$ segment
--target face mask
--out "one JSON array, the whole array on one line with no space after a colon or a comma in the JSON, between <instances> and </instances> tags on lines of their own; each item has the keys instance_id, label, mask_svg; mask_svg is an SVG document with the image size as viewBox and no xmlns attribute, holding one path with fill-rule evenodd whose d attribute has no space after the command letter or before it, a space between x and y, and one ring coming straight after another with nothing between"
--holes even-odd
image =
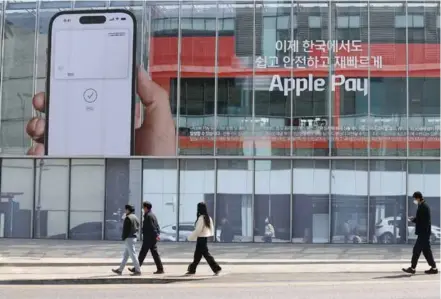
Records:
<instances>
[{"instance_id":1,"label":"face mask","mask_svg":"<svg viewBox=\"0 0 441 299\"><path fill-rule=\"evenodd\" d=\"M265 223L269 223L269 220L267 219L266 218Z\"/></svg>"},{"instance_id":2,"label":"face mask","mask_svg":"<svg viewBox=\"0 0 441 299\"><path fill-rule=\"evenodd\" d=\"M415 205L418 205L418 201L416 200L413 201Z\"/></svg>"},{"instance_id":3,"label":"face mask","mask_svg":"<svg viewBox=\"0 0 441 299\"><path fill-rule=\"evenodd\" d=\"M126 214L123 214L121 219L124 220L126 218Z\"/></svg>"}]
</instances>

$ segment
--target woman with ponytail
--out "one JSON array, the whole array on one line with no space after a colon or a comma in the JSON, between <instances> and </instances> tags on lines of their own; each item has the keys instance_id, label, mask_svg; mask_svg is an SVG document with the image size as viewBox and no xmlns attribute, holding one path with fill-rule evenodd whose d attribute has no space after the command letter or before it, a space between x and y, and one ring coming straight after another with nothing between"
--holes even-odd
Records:
<instances>
[{"instance_id":1,"label":"woman with ponytail","mask_svg":"<svg viewBox=\"0 0 441 299\"><path fill-rule=\"evenodd\" d=\"M212 270L217 276L220 273L222 269L210 254L207 246L208 238L213 236L214 227L212 219L208 216L208 210L206 205L203 201L197 204L197 218L195 226L195 229L192 233L188 238L189 241L196 241L196 246L194 254L194 259L192 263L188 266L187 275L192 275L196 273L196 269L202 257L204 257Z\"/></svg>"}]
</instances>

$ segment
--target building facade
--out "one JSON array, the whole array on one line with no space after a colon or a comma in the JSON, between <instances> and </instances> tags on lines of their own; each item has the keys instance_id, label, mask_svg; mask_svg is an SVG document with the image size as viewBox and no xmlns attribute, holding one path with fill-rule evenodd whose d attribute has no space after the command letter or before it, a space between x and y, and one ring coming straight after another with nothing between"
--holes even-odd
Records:
<instances>
[{"instance_id":1,"label":"building facade","mask_svg":"<svg viewBox=\"0 0 441 299\"><path fill-rule=\"evenodd\" d=\"M0 2L1 53L0 58L0 134L1 168L0 237L29 238L119 240L123 208L129 202L140 208L142 200L149 200L160 221L163 241L185 241L194 224L197 203L205 200L215 221L218 242L264 242L265 219L269 218L276 231L271 242L314 243L411 243L415 238L414 227L405 220L417 210L411 199L413 191L421 191L432 209L433 242L440 241L440 1L326 1L251 1L25 1ZM49 20L59 10L127 8L135 14L137 21L137 62L146 68L152 79L167 92L176 127L176 156L135 156L125 159L85 157L81 159L26 156L33 142L26 132L27 123L38 114L32 107L33 93L44 91ZM232 229L233 238L226 238L222 233L223 227Z\"/></svg>"}]
</instances>

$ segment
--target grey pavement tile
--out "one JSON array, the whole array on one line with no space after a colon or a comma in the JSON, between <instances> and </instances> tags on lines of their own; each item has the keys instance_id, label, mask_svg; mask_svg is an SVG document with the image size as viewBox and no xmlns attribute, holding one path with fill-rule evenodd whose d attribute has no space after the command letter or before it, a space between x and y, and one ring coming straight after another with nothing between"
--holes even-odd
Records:
<instances>
[{"instance_id":1,"label":"grey pavement tile","mask_svg":"<svg viewBox=\"0 0 441 299\"><path fill-rule=\"evenodd\" d=\"M211 250L217 258L256 259L325 259L394 259L409 258L412 250L412 245L394 245L381 247L377 245L363 244L357 245L337 244L315 245L295 244L274 244L246 243L224 244L215 243L210 245ZM67 257L82 258L107 257L112 258L121 256L123 247L121 242L88 241L42 240L35 241L23 240L0 239L0 247L8 249L0 251L0 257ZM169 258L187 258L193 255L195 243L159 243L160 254ZM439 259L440 253L439 246L433 247L435 257Z\"/></svg>"}]
</instances>

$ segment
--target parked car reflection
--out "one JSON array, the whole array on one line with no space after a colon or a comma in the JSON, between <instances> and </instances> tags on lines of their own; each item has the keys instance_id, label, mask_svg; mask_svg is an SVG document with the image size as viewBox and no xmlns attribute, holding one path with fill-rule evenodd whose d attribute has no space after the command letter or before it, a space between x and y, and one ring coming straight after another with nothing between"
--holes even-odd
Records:
<instances>
[{"instance_id":1,"label":"parked car reflection","mask_svg":"<svg viewBox=\"0 0 441 299\"><path fill-rule=\"evenodd\" d=\"M177 241L177 227L176 223L171 225L162 226L160 235L161 241L169 242L173 242ZM193 222L181 222L179 225L179 241L182 242L188 241L188 236L191 234L195 227ZM216 230L216 241L220 243L220 231L221 233L220 229Z\"/></svg>"},{"instance_id":2,"label":"parked car reflection","mask_svg":"<svg viewBox=\"0 0 441 299\"><path fill-rule=\"evenodd\" d=\"M86 222L76 226L69 230L69 239L78 240L101 240L102 238L103 227L102 226L103 223L98 221L94 222ZM105 240L121 240L122 228L122 222L114 220L106 220L105 232ZM48 237L51 239L65 239L67 234L58 234Z\"/></svg>"},{"instance_id":3,"label":"parked car reflection","mask_svg":"<svg viewBox=\"0 0 441 299\"><path fill-rule=\"evenodd\" d=\"M375 234L379 243L390 244L394 243L394 226L396 231L396 239L401 239L400 231L401 215L396 217L386 217L379 221L376 225L376 230ZM441 228L432 224L432 229L431 242L434 243L439 242L441 235ZM413 223L409 223L408 228L408 240L416 240L417 236L415 234L415 226Z\"/></svg>"}]
</instances>

